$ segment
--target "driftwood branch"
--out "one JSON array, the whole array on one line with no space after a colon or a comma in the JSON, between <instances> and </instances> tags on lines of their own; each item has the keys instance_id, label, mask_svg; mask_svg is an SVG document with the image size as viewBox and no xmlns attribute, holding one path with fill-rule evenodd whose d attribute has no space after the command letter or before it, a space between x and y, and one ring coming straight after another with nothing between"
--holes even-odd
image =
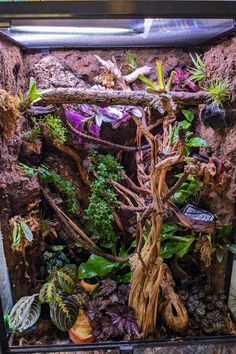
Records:
<instances>
[{"instance_id":1,"label":"driftwood branch","mask_svg":"<svg viewBox=\"0 0 236 354\"><path fill-rule=\"evenodd\" d=\"M131 105L143 107L149 106L151 107L155 107L155 102L158 97L165 99L165 96L162 94L149 94L144 91L97 91L89 89L58 88L52 90L44 95L43 99L40 102L40 106L64 104L71 104L80 103L95 104L101 106L106 106L119 104L124 105ZM195 93L180 91L172 91L171 94L173 101L181 105L197 105L205 102L207 95L205 92L201 91Z\"/></svg>"}]
</instances>

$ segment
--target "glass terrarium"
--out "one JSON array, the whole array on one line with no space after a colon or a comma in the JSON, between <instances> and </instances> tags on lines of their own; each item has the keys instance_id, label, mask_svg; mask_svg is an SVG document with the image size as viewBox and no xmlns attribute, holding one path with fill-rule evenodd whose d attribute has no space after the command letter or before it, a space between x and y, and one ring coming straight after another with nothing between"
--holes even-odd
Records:
<instances>
[{"instance_id":1,"label":"glass terrarium","mask_svg":"<svg viewBox=\"0 0 236 354\"><path fill-rule=\"evenodd\" d=\"M0 91L0 285L0 340L2 353L76 353L85 351L106 353L232 353L236 353L235 318L236 285L235 280L235 87L236 50L235 23L236 5L234 1L145 1L0 1L0 50L1 68Z\"/></svg>"}]
</instances>

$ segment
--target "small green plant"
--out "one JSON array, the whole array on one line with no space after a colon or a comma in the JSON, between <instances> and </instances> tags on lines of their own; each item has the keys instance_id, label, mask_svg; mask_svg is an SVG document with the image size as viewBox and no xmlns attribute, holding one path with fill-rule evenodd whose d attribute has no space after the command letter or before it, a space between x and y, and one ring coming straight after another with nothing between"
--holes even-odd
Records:
<instances>
[{"instance_id":1,"label":"small green plant","mask_svg":"<svg viewBox=\"0 0 236 354\"><path fill-rule=\"evenodd\" d=\"M171 149L173 145L178 139L179 134L179 130L181 127L185 129L185 134L186 138L185 143L185 155L189 156L190 152L190 148L206 147L208 146L207 142L203 139L199 137L192 137L193 133L191 131L191 127L194 119L194 115L191 111L187 110L182 110L181 112L185 119L180 120L182 121L176 122L174 126L170 125L169 126L169 137L168 144L165 150L165 153L168 153Z\"/></svg>"},{"instance_id":2,"label":"small green plant","mask_svg":"<svg viewBox=\"0 0 236 354\"><path fill-rule=\"evenodd\" d=\"M54 143L64 144L67 140L67 130L63 125L61 120L59 116L48 114L43 119L45 125L48 129L54 141Z\"/></svg>"},{"instance_id":3,"label":"small green plant","mask_svg":"<svg viewBox=\"0 0 236 354\"><path fill-rule=\"evenodd\" d=\"M62 179L60 175L50 170L47 166L43 165L39 166L38 168L34 168L22 163L20 163L28 177L32 177L38 171L41 181L47 184L54 184L59 188L60 192L68 196L67 204L68 210L69 212L74 213L77 211L78 207L78 202L76 196L75 189L71 182L66 180Z\"/></svg>"},{"instance_id":4,"label":"small green plant","mask_svg":"<svg viewBox=\"0 0 236 354\"><path fill-rule=\"evenodd\" d=\"M208 102L213 104L217 106L223 106L224 103L229 100L230 96L231 85L228 79L223 78L219 78L209 82L205 89L208 95Z\"/></svg>"},{"instance_id":5,"label":"small green plant","mask_svg":"<svg viewBox=\"0 0 236 354\"><path fill-rule=\"evenodd\" d=\"M68 196L67 204L68 208L68 209L71 213L75 213L78 208L78 202L76 196L75 189L70 181L69 181L62 179L60 175L50 170L47 166L43 165L42 165L38 168L39 176L40 174L40 179L45 183L50 184L52 183L56 185L62 193Z\"/></svg>"},{"instance_id":6,"label":"small green plant","mask_svg":"<svg viewBox=\"0 0 236 354\"><path fill-rule=\"evenodd\" d=\"M194 178L194 176L190 175L189 175L186 180L176 192L173 196L172 199L176 205L181 206L183 206L191 202L195 205L199 204L199 200L201 195L201 191L203 187L203 183L200 181ZM184 174L179 174L175 176L179 178Z\"/></svg>"},{"instance_id":7,"label":"small green plant","mask_svg":"<svg viewBox=\"0 0 236 354\"><path fill-rule=\"evenodd\" d=\"M170 77L165 85L164 76L162 62L156 61L156 65L158 81L157 84L154 83L143 75L139 75L138 78L148 86L145 90L149 93L162 93L165 91L169 91L171 87L173 78L174 78L175 72L176 71L172 71Z\"/></svg>"},{"instance_id":8,"label":"small green plant","mask_svg":"<svg viewBox=\"0 0 236 354\"><path fill-rule=\"evenodd\" d=\"M127 63L128 71L131 72L135 69L140 65L138 60L134 55L132 51L128 50L127 52L127 56L126 59Z\"/></svg>"},{"instance_id":9,"label":"small green plant","mask_svg":"<svg viewBox=\"0 0 236 354\"><path fill-rule=\"evenodd\" d=\"M24 218L18 216L12 219L11 219L10 223L12 227L12 248L17 250L24 236L29 242L31 242L33 241L33 234L29 226L25 220Z\"/></svg>"},{"instance_id":10,"label":"small green plant","mask_svg":"<svg viewBox=\"0 0 236 354\"><path fill-rule=\"evenodd\" d=\"M44 94L50 91L50 89L37 89L36 79L32 78L33 77L30 78L29 89L25 98L21 91L19 95L21 105L21 109L22 111L26 109L30 106L30 104L38 102L41 98L42 99Z\"/></svg>"},{"instance_id":11,"label":"small green plant","mask_svg":"<svg viewBox=\"0 0 236 354\"><path fill-rule=\"evenodd\" d=\"M188 234L181 228L177 225L172 223L168 224L163 224L160 236L161 244L161 249L160 256L165 259L170 258L174 255L181 258L182 257L191 250L191 247L194 241L198 240L197 239L192 233Z\"/></svg>"},{"instance_id":12,"label":"small green plant","mask_svg":"<svg viewBox=\"0 0 236 354\"><path fill-rule=\"evenodd\" d=\"M33 128L25 133L24 136L25 139L30 142L34 142L40 139L41 135L41 130L39 126L37 125L36 124Z\"/></svg>"},{"instance_id":13,"label":"small green plant","mask_svg":"<svg viewBox=\"0 0 236 354\"><path fill-rule=\"evenodd\" d=\"M88 223L88 230L99 239L103 247L111 248L114 254L115 253L116 235L114 227L114 219L112 214L112 210L116 204L118 196L114 188L109 184L108 180L118 181L122 179L121 173L123 169L113 156L109 155L101 155L94 151L90 155L91 166L90 170L96 173L96 178L91 185L91 194L88 207L85 211L85 219Z\"/></svg>"},{"instance_id":14,"label":"small green plant","mask_svg":"<svg viewBox=\"0 0 236 354\"><path fill-rule=\"evenodd\" d=\"M194 66L193 67L189 67L188 70L191 74L190 79L191 80L195 82L202 82L205 78L206 77L205 70L205 65L203 61L200 56L196 53L195 54L195 58L194 56L190 54L190 56L192 60Z\"/></svg>"},{"instance_id":15,"label":"small green plant","mask_svg":"<svg viewBox=\"0 0 236 354\"><path fill-rule=\"evenodd\" d=\"M22 297L13 307L9 315L8 324L11 330L18 332L23 331L33 326L38 321L41 311L41 304L45 303L49 304L51 320L58 329L62 331L67 331L75 324L80 308L85 304L86 295L83 289L78 285L77 268L75 264L67 264L62 268L51 273L49 280L42 287L39 293L29 296Z\"/></svg>"}]
</instances>

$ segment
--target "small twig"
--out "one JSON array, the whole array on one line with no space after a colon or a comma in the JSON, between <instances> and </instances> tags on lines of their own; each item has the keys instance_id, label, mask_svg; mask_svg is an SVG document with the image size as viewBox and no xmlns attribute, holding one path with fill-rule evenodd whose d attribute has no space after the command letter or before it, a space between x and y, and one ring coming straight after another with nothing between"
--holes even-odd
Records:
<instances>
[{"instance_id":1,"label":"small twig","mask_svg":"<svg viewBox=\"0 0 236 354\"><path fill-rule=\"evenodd\" d=\"M187 179L189 175L189 173L185 171L184 171L183 175L181 177L163 198L163 202L165 202L171 198L180 187Z\"/></svg>"},{"instance_id":2,"label":"small twig","mask_svg":"<svg viewBox=\"0 0 236 354\"><path fill-rule=\"evenodd\" d=\"M114 143L92 136L86 134L78 131L67 121L66 123L67 125L74 134L86 140L94 142L101 145L111 147L109 148L119 149L121 150L133 152L145 150L150 147L148 146L150 145L144 145L140 147L132 146L133 147L118 144Z\"/></svg>"},{"instance_id":3,"label":"small twig","mask_svg":"<svg viewBox=\"0 0 236 354\"><path fill-rule=\"evenodd\" d=\"M139 206L145 206L144 201L133 192L125 187L119 183L115 181L110 180L109 182L115 187L118 192L121 191L133 198Z\"/></svg>"},{"instance_id":4,"label":"small twig","mask_svg":"<svg viewBox=\"0 0 236 354\"><path fill-rule=\"evenodd\" d=\"M134 212L143 212L147 209L146 205L145 207L136 207L132 206L128 205L130 206L124 204L120 202L118 202L119 207L122 211L123 210Z\"/></svg>"},{"instance_id":5,"label":"small twig","mask_svg":"<svg viewBox=\"0 0 236 354\"><path fill-rule=\"evenodd\" d=\"M122 175L126 181L127 181L130 186L135 192L142 193L146 193L150 194L151 193L150 190L149 190L146 188L140 187L135 184L125 173L122 173Z\"/></svg>"}]
</instances>

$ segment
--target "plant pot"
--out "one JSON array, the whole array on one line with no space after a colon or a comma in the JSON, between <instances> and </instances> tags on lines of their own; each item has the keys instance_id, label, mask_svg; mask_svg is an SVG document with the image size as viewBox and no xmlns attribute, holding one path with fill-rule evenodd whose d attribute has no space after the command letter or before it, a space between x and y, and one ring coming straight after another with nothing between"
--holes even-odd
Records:
<instances>
[{"instance_id":1,"label":"plant pot","mask_svg":"<svg viewBox=\"0 0 236 354\"><path fill-rule=\"evenodd\" d=\"M80 309L78 317L75 324L74 325L68 332L70 338L73 343L78 344L94 342L95 338L92 334L92 329L90 325L89 321L84 311Z\"/></svg>"},{"instance_id":2,"label":"plant pot","mask_svg":"<svg viewBox=\"0 0 236 354\"><path fill-rule=\"evenodd\" d=\"M98 279L96 278L92 278L90 279L82 279L80 283L80 285L87 291L85 292L91 293L98 287L99 283Z\"/></svg>"}]
</instances>

